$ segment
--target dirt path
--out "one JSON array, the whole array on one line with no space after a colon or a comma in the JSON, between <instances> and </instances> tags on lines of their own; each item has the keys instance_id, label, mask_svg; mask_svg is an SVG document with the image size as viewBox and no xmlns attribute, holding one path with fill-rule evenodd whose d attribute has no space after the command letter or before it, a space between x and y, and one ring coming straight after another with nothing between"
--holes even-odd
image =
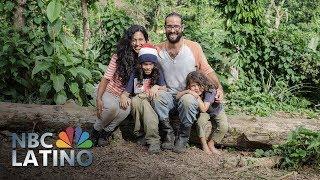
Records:
<instances>
[{"instance_id":1,"label":"dirt path","mask_svg":"<svg viewBox=\"0 0 320 180\"><path fill-rule=\"evenodd\" d=\"M252 153L242 152L237 151L231 152L223 149L221 157L209 156L202 152L198 147L190 147L187 152L183 154L178 154L168 151L163 151L158 155L149 155L146 148L131 142L122 142L114 143L107 147L99 147L91 149L94 157L93 164L88 167L72 167L68 166L62 167L11 167L11 148L9 143L6 139L2 138L0 161L0 179L87 179L91 178L96 179L320 179L320 173L312 169L308 168L303 169L298 172L273 169L275 168L242 166L239 162L233 162L229 159L238 159L245 156L247 157L252 155Z\"/></svg>"},{"instance_id":2,"label":"dirt path","mask_svg":"<svg viewBox=\"0 0 320 180\"><path fill-rule=\"evenodd\" d=\"M253 157L253 153L247 152L236 151L229 149L223 149L221 157L206 155L202 150L197 147L190 147L186 153L182 154L177 154L170 151L163 151L157 155L149 155L146 148L135 143L122 140L113 143L106 147L96 147L89 150L93 152L93 164L87 167L76 166L52 167L52 163L45 167L12 167L11 162L11 143L8 137L0 134L0 179L90 179L183 179L316 179L320 179L320 171L305 167L297 171L292 171L282 170L265 166L252 166L243 163L242 159ZM23 161L27 150L23 149L18 152L25 155L18 158L19 162ZM37 158L42 166L42 156Z\"/></svg>"}]
</instances>

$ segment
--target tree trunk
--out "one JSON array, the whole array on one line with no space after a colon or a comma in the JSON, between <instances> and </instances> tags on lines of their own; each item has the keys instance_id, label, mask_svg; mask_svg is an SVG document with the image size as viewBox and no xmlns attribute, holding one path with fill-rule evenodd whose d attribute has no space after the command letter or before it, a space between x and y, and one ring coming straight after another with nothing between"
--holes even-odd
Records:
<instances>
[{"instance_id":1,"label":"tree trunk","mask_svg":"<svg viewBox=\"0 0 320 180\"><path fill-rule=\"evenodd\" d=\"M42 105L28 104L8 103L0 102L0 130L8 130L12 132L27 131L33 130L38 131L46 131L50 130L55 132L59 132L69 126L81 125L81 127L86 129L90 128L96 119L96 112L94 107L81 107L70 101L63 105ZM288 133L300 126L304 126L309 129L314 130L320 130L320 121L307 119L279 118L274 117L270 118L257 118L246 116L228 116L229 127L229 131L226 135L221 144L224 146L232 146L241 149L266 149L271 148L272 145L283 143L287 137ZM127 119L120 128L124 139L133 139L133 133L131 132L133 128L131 119ZM189 141L198 143L199 141L196 130L194 128ZM211 123L208 121L207 130L207 137L211 132Z\"/></svg>"},{"instance_id":2,"label":"tree trunk","mask_svg":"<svg viewBox=\"0 0 320 180\"><path fill-rule=\"evenodd\" d=\"M14 18L13 22L14 20L14 28L18 30L22 30L22 29L25 25L25 19L23 14L24 10L24 7L26 3L26 0L17 0L17 5L15 11L13 19Z\"/></svg>"},{"instance_id":3,"label":"tree trunk","mask_svg":"<svg viewBox=\"0 0 320 180\"><path fill-rule=\"evenodd\" d=\"M89 19L88 10L88 0L81 0L82 11L83 19L83 32L84 36L83 43L83 52L86 56L87 52L87 49L89 44L90 36L90 31L88 17Z\"/></svg>"}]
</instances>

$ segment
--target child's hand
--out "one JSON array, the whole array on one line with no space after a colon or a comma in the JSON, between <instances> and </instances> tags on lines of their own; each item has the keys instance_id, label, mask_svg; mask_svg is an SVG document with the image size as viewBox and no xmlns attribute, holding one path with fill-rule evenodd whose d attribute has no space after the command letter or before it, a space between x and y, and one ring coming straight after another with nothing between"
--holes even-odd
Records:
<instances>
[{"instance_id":1,"label":"child's hand","mask_svg":"<svg viewBox=\"0 0 320 180\"><path fill-rule=\"evenodd\" d=\"M192 95L197 99L201 97L195 92L191 90L190 89L188 93Z\"/></svg>"},{"instance_id":2,"label":"child's hand","mask_svg":"<svg viewBox=\"0 0 320 180\"><path fill-rule=\"evenodd\" d=\"M150 90L148 94L149 94L149 98L152 100L156 98L157 96L158 98L159 92L159 86L158 85L154 85Z\"/></svg>"}]
</instances>

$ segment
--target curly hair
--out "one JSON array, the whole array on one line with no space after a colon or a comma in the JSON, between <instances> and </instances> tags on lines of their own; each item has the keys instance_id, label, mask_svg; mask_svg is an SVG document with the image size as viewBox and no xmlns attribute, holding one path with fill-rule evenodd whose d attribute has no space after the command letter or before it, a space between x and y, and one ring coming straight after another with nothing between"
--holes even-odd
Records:
<instances>
[{"instance_id":1,"label":"curly hair","mask_svg":"<svg viewBox=\"0 0 320 180\"><path fill-rule=\"evenodd\" d=\"M206 76L204 76L201 72L197 71L192 71L194 72L190 72L187 76L186 79L186 87L188 88L191 84L193 82L198 83L202 88L203 86L204 91L209 91L207 90L212 89L214 88Z\"/></svg>"},{"instance_id":2,"label":"curly hair","mask_svg":"<svg viewBox=\"0 0 320 180\"><path fill-rule=\"evenodd\" d=\"M149 39L146 29L142 26L138 25L133 25L127 29L122 37L119 41L117 45L117 48L116 53L118 58L116 62L117 64L116 74L121 80L122 84L126 84L129 79L131 73L133 69L135 64L138 64L138 54L134 51L132 46L131 43L133 35L137 32L141 32L147 42Z\"/></svg>"},{"instance_id":3,"label":"curly hair","mask_svg":"<svg viewBox=\"0 0 320 180\"><path fill-rule=\"evenodd\" d=\"M160 78L160 67L158 63L154 63L154 69L153 67L152 72L150 76L151 76L151 81L150 85L152 86L156 84L156 82L158 82ZM141 64L140 64L136 66L136 73L139 85L140 83L141 85L144 78L144 72Z\"/></svg>"}]
</instances>

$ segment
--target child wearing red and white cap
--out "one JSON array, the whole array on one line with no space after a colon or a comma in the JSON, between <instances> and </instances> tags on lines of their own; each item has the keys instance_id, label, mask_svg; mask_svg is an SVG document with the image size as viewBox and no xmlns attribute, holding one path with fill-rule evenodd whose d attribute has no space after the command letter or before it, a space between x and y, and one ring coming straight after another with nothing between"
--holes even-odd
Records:
<instances>
[{"instance_id":1,"label":"child wearing red and white cap","mask_svg":"<svg viewBox=\"0 0 320 180\"><path fill-rule=\"evenodd\" d=\"M159 90L166 90L166 85L164 77L162 72L158 64L158 55L157 51L153 45L149 44L144 44L140 50L138 56L139 63L131 75L129 80L126 86L125 90L121 96L126 96L133 95L132 102L132 111L133 117L135 121L135 127L134 131L136 135L143 133L145 133L145 137L146 141L149 146L148 152L153 153L160 153L160 138L158 128L158 117L156 113L151 106L150 101L158 96ZM141 122L144 125L141 128Z\"/></svg>"}]
</instances>

